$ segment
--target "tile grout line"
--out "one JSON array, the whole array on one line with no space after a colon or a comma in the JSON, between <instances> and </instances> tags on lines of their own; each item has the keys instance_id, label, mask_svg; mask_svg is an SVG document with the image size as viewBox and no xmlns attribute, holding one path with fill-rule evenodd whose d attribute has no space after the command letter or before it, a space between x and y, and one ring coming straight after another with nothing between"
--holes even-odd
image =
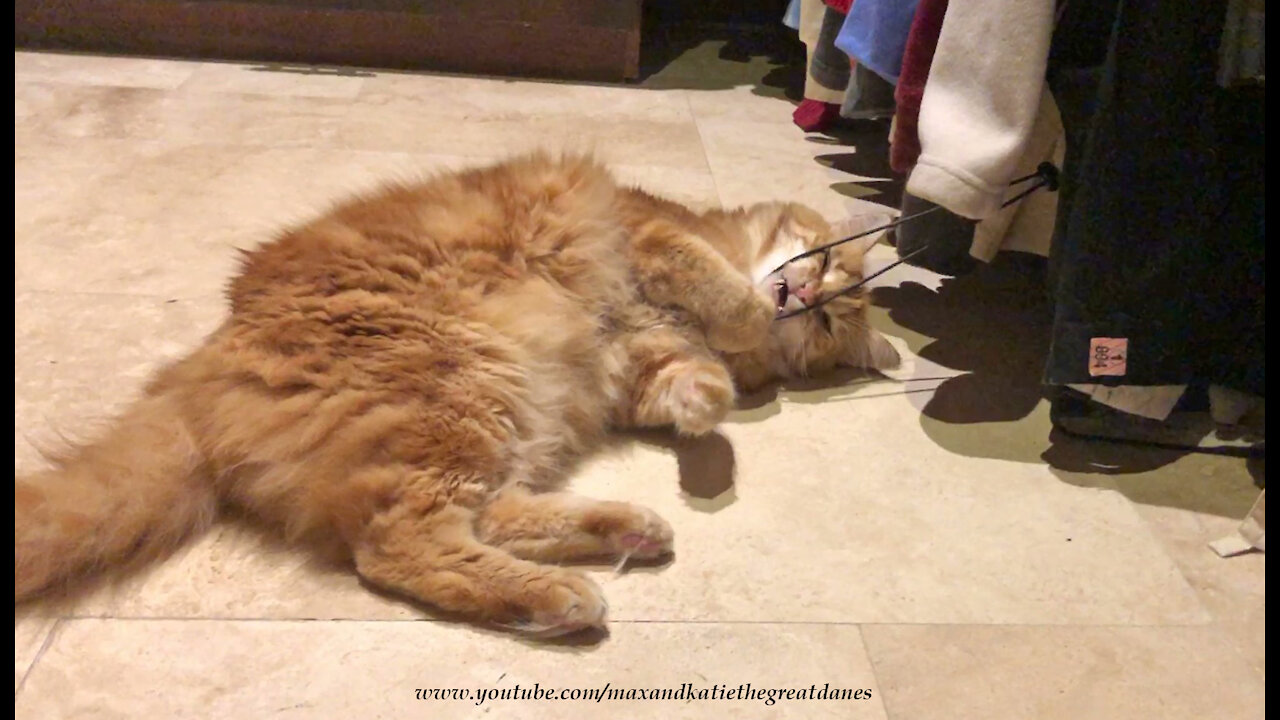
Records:
<instances>
[{"instance_id":1,"label":"tile grout line","mask_svg":"<svg viewBox=\"0 0 1280 720\"><path fill-rule=\"evenodd\" d=\"M885 688L881 682L876 669L876 663L872 658L869 651L862 625L856 625L859 641L871 672L871 678L878 692L878 699L882 708L886 720L893 720L886 701Z\"/></svg>"},{"instance_id":2,"label":"tile grout line","mask_svg":"<svg viewBox=\"0 0 1280 720\"><path fill-rule=\"evenodd\" d=\"M52 643L56 634L66 618L58 617L49 629L39 649L26 670L15 691L15 698L20 694L25 687L25 683Z\"/></svg>"},{"instance_id":3,"label":"tile grout line","mask_svg":"<svg viewBox=\"0 0 1280 720\"><path fill-rule=\"evenodd\" d=\"M74 290L35 288L26 288L24 289L15 289L17 294L47 295L54 296L78 296L124 298L156 300L164 302L173 301L188 301L208 299L215 299L225 303L225 297L221 294L180 295L176 297L167 294L82 290Z\"/></svg>"},{"instance_id":4,"label":"tile grout line","mask_svg":"<svg viewBox=\"0 0 1280 720\"><path fill-rule=\"evenodd\" d=\"M854 627L860 630L864 627L892 626L897 627L960 627L996 629L1003 628L1102 628L1185 629L1210 628L1217 624L1213 622L1201 623L985 623L963 622L879 622L849 621L729 620L655 620L634 619L630 620L611 620L609 624L624 625L650 625L804 626ZM58 623L65 621L83 621L87 620L133 622L210 622L281 623L299 624L310 623L369 623L428 624L443 627L480 628L484 626L427 617L415 618L293 618L210 616L149 616L67 615L57 619Z\"/></svg>"},{"instance_id":5,"label":"tile grout line","mask_svg":"<svg viewBox=\"0 0 1280 720\"><path fill-rule=\"evenodd\" d=\"M699 138L699 144L702 151L704 166L710 178L717 197L717 203L720 208L724 208L724 199L715 173L710 162L706 140L696 111L693 107L688 90L682 90L686 106Z\"/></svg>"},{"instance_id":6,"label":"tile grout line","mask_svg":"<svg viewBox=\"0 0 1280 720\"><path fill-rule=\"evenodd\" d=\"M1223 640L1234 654L1260 679L1265 683L1265 669L1257 667L1239 639L1232 636L1227 627L1227 622L1211 609L1202 593L1202 588L1193 582L1180 561L1168 548L1164 539L1157 534L1154 524L1143 515L1138 513L1161 549L1168 555L1175 568L1191 588L1193 594L1210 618L1208 625L1221 631ZM1210 542L1204 538L1212 535L1205 526L1200 516L1198 512L1194 516L1199 535L1198 542L1203 548ZM1127 501L1134 504L1135 511L1137 511L1136 502L1126 496Z\"/></svg>"},{"instance_id":7,"label":"tile grout line","mask_svg":"<svg viewBox=\"0 0 1280 720\"><path fill-rule=\"evenodd\" d=\"M1158 550L1160 557L1169 564L1203 616L1208 619L1207 625L1214 625L1217 620L1206 601L1162 538L1158 534L1155 527L1139 510L1139 503L1120 490L1118 483L1112 482L1111 490L1119 495L1132 518L1136 520L1139 529L1136 534L1143 535Z\"/></svg>"}]
</instances>

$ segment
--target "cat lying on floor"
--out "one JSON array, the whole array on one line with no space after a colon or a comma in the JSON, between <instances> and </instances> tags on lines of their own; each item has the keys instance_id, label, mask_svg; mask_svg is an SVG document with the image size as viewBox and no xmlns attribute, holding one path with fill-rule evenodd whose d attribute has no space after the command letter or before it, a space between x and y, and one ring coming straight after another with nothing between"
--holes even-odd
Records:
<instances>
[{"instance_id":1,"label":"cat lying on floor","mask_svg":"<svg viewBox=\"0 0 1280 720\"><path fill-rule=\"evenodd\" d=\"M655 513L627 503L595 501L558 490L568 463L591 449L610 428L669 426L692 436L710 431L733 406L736 393L783 377L819 374L841 366L887 368L899 362L895 350L865 323L864 298L854 293L794 318L773 322L780 309L798 309L859 278L865 247L847 245L768 274L787 258L831 239L836 231L812 210L783 202L702 214L621 185L589 158L535 155L357 198L249 253L229 289L230 317L192 354L158 372L139 399L100 439L57 456L51 469L15 480L15 597L18 602L98 569L161 554L212 522L221 504L236 506L296 539L338 544L367 582L475 621L553 634L604 624L606 604L598 587L583 574L555 563L601 557L654 557L671 551L673 530Z\"/></svg>"}]
</instances>

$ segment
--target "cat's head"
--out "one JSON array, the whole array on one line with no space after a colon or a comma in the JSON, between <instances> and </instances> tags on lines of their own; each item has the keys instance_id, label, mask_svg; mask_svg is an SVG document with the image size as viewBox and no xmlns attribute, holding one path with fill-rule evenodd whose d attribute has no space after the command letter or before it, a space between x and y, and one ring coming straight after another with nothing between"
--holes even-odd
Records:
<instances>
[{"instance_id":1,"label":"cat's head","mask_svg":"<svg viewBox=\"0 0 1280 720\"><path fill-rule=\"evenodd\" d=\"M808 207L792 203L763 203L747 209L742 219L753 250L751 276L758 289L774 299L780 313L803 309L832 298L818 307L774 323L766 346L728 358L738 383L746 390L780 378L818 376L840 367L884 370L899 366L900 356L883 335L869 327L866 316L867 298L862 289L841 296L836 293L863 279L863 259L867 251L884 235L881 231L779 268L790 258L833 241L883 225L893 218L886 213L860 215L832 224Z\"/></svg>"}]
</instances>

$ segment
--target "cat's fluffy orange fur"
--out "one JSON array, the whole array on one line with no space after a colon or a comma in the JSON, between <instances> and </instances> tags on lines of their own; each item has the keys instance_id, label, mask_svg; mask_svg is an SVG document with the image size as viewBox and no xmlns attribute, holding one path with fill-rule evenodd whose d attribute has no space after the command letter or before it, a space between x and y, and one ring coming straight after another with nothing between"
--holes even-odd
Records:
<instances>
[{"instance_id":1,"label":"cat's fluffy orange fur","mask_svg":"<svg viewBox=\"0 0 1280 720\"><path fill-rule=\"evenodd\" d=\"M741 210L698 213L615 183L607 171L588 158L535 155L418 184L393 186L351 201L249 253L229 290L231 316L196 351L156 374L139 400L99 439L58 456L50 469L15 480L15 597L20 601L96 569L163 552L211 522L221 504L235 505L295 538L337 543L368 582L471 619L555 633L604 623L606 604L597 586L583 574L552 563L603 556L655 556L670 550L673 530L652 511L625 503L595 501L556 490L568 463L594 446L609 428L670 425L690 435L710 431L732 406L737 389L844 365L883 367L897 363L896 353L864 321L863 298L853 294L800 317L774 323L780 279L764 275L784 258L832 237L832 227L804 207L773 202ZM791 288L835 288L860 275L862 249L845 249L824 264L818 257L789 269Z\"/></svg>"}]
</instances>

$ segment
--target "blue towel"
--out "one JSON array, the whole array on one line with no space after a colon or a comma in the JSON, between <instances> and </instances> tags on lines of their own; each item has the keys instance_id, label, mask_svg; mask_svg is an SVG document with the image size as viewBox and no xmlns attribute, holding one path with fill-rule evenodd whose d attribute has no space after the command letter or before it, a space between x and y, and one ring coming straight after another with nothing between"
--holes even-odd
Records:
<instances>
[{"instance_id":1,"label":"blue towel","mask_svg":"<svg viewBox=\"0 0 1280 720\"><path fill-rule=\"evenodd\" d=\"M907 40L918 0L855 0L836 40L836 46L858 62L896 86L900 73Z\"/></svg>"}]
</instances>

